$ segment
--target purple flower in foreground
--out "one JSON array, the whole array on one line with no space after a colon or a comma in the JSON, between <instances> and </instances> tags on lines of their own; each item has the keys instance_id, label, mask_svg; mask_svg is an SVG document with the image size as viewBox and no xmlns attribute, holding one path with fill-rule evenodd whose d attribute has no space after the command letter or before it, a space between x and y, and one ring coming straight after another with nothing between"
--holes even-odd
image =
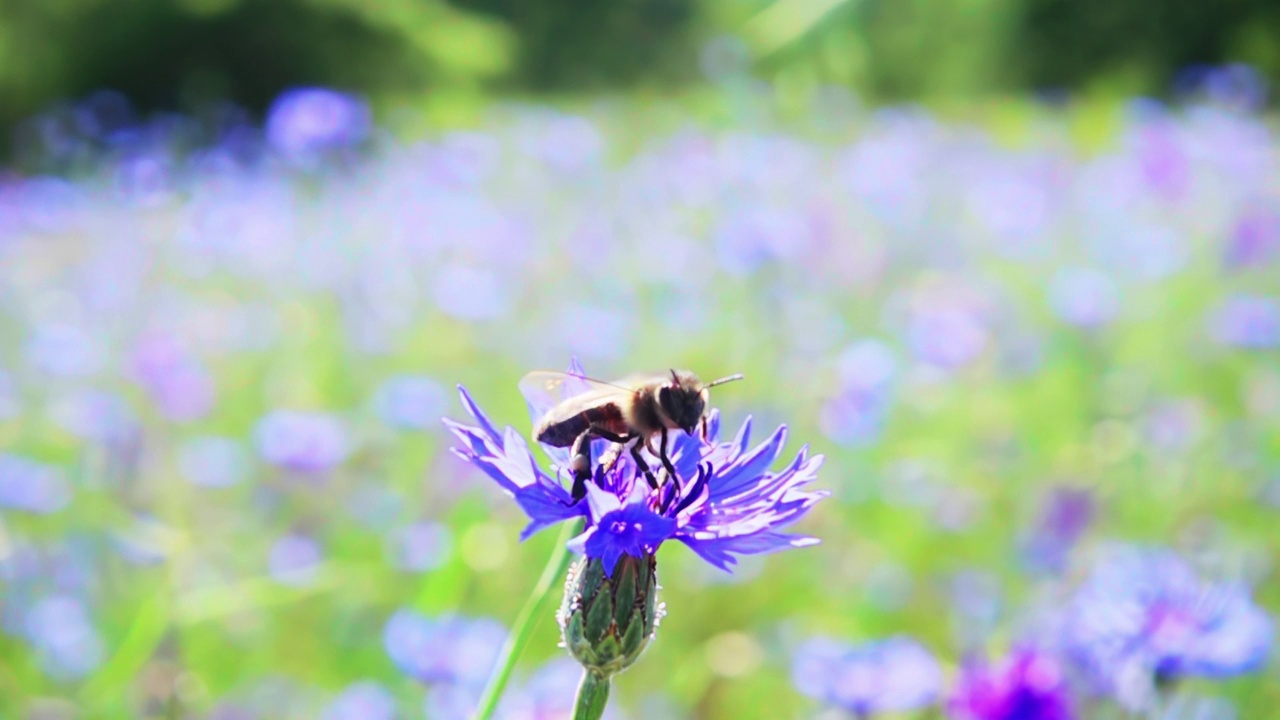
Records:
<instances>
[{"instance_id":1,"label":"purple flower in foreground","mask_svg":"<svg viewBox=\"0 0 1280 720\"><path fill-rule=\"evenodd\" d=\"M792 667L792 679L797 689L804 694L862 717L884 712L903 712L928 706L936 702L942 690L942 670L932 654L915 640L905 637L894 637L857 646L851 646L826 638L816 638L805 643L796 651Z\"/></svg>"},{"instance_id":2,"label":"purple flower in foreground","mask_svg":"<svg viewBox=\"0 0 1280 720\"><path fill-rule=\"evenodd\" d=\"M1073 720L1076 716L1072 706L1070 691L1064 670L1053 658L1029 648L1017 650L1000 662L992 664L979 660L967 662L962 668L948 704L949 715L957 720Z\"/></svg>"},{"instance_id":3,"label":"purple flower in foreground","mask_svg":"<svg viewBox=\"0 0 1280 720\"><path fill-rule=\"evenodd\" d=\"M796 521L828 493L800 490L815 479L823 458L819 455L808 457L807 446L781 471L768 470L781 453L787 429L780 426L763 444L749 448L751 421L747 420L732 441L721 443L718 412L708 416L708 441L676 431L672 438L671 458L679 477L652 490L630 456L624 455L609 467L597 466L593 479L587 482L587 500L574 503L564 484L540 470L521 434L509 426L500 432L460 387L462 402L478 426L444 421L461 442L453 451L485 472L518 502L531 519L521 538L558 522L581 516L587 518L584 532L569 543L573 550L604 561L606 574L613 571L612 563L625 554L639 559L655 552L665 540L680 540L714 566L728 571L737 557L817 544L816 538L781 533L779 529ZM564 465L565 452L550 447L547 453ZM661 467L656 458L649 459L651 467ZM581 377L581 369L575 366L570 372ZM536 416L542 408L530 407Z\"/></svg>"},{"instance_id":4,"label":"purple flower in foreground","mask_svg":"<svg viewBox=\"0 0 1280 720\"><path fill-rule=\"evenodd\" d=\"M1251 600L1247 589L1233 582L1203 583L1183 560L1171 551L1124 546L1113 549L1095 568L1068 608L1062 637L1069 652L1101 690L1114 694L1123 705L1137 709L1149 702L1155 683L1189 676L1220 678L1258 670L1266 663L1275 632L1271 618Z\"/></svg>"}]
</instances>

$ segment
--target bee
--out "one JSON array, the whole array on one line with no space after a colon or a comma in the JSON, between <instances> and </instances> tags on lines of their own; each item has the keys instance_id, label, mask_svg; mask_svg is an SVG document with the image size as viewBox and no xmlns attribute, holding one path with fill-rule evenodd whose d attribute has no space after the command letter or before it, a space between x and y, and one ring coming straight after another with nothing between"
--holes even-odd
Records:
<instances>
[{"instance_id":1,"label":"bee","mask_svg":"<svg viewBox=\"0 0 1280 720\"><path fill-rule=\"evenodd\" d=\"M669 375L651 374L633 376L613 382L594 380L573 374L549 371L534 371L525 376L519 384L522 393L534 408L544 411L533 427L533 438L538 442L555 447L570 448L570 466L574 479L571 495L574 503L585 496L585 480L590 477L590 442L598 437L616 444L617 452L627 449L653 488L660 486L651 469L640 453L641 445L660 460L669 477L676 478L676 471L668 455L668 432L676 429L692 434L702 425L702 436L706 436L706 415L711 387L744 378L742 374L735 374L704 384L692 372L672 369ZM654 438L659 438L659 447L654 449Z\"/></svg>"}]
</instances>

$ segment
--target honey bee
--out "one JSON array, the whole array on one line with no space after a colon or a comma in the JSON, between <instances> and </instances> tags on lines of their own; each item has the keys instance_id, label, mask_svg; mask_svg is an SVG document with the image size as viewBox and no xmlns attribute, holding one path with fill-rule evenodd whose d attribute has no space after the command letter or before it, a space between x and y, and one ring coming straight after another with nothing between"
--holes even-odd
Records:
<instances>
[{"instance_id":1,"label":"honey bee","mask_svg":"<svg viewBox=\"0 0 1280 720\"><path fill-rule=\"evenodd\" d=\"M535 441L555 447L570 448L570 466L574 479L571 495L574 503L585 496L585 480L590 477L590 444L593 439L600 438L616 444L617 452L627 449L653 488L660 485L640 451L642 445L660 460L669 477L676 478L676 471L668 455L668 432L677 429L693 435L700 425L705 439L709 388L743 378L742 374L732 375L704 384L692 372L672 369L669 375L651 374L633 376L612 382L599 381L568 373L545 371L531 372L519 382L521 392L534 408L543 411L532 432ZM658 449L653 446L654 438L660 439Z\"/></svg>"}]
</instances>

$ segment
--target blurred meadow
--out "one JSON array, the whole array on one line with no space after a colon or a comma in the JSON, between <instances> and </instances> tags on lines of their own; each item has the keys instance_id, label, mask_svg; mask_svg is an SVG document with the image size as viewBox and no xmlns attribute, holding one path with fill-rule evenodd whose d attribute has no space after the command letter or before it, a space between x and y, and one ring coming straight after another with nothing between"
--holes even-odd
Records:
<instances>
[{"instance_id":1,"label":"blurred meadow","mask_svg":"<svg viewBox=\"0 0 1280 720\"><path fill-rule=\"evenodd\" d=\"M466 719L503 640L556 544L555 529L518 541L527 519L492 480L453 455L441 417L466 418L454 387L462 383L494 422L528 436L532 421L516 381L577 358L594 378L685 367L708 379L742 371L747 379L713 392L729 436L750 416L758 439L787 424L787 460L803 445L827 457L813 488L831 492L795 528L823 543L717 570L675 542L658 554L665 618L643 659L615 680L609 718L858 718L1258 720L1280 716L1280 677L1269 660L1280 591L1280 151L1268 85L1280 78L1280 15L1265 2L856 1L356 2L349 0L66 0L6 5L0 21L0 124L11 138L0 174L0 718ZM568 718L580 671L559 646L557 582L496 717L525 720ZM973 682L983 665L1030 647L1048 666L1068 715L976 701L1004 687ZM891 638L913 638L939 673L865 668L846 649ZM866 683L896 699L848 700Z\"/></svg>"}]
</instances>

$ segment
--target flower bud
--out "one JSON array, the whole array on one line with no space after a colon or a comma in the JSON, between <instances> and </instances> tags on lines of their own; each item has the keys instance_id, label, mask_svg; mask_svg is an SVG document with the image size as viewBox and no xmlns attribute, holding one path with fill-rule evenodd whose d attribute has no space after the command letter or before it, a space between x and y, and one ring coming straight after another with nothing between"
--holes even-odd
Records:
<instances>
[{"instance_id":1,"label":"flower bud","mask_svg":"<svg viewBox=\"0 0 1280 720\"><path fill-rule=\"evenodd\" d=\"M563 642L570 653L586 670L605 679L623 670L636 661L654 635L660 609L657 605L656 559L651 553L640 559L625 554L620 557L610 576L606 576L602 561L597 558L581 558L569 569L563 602L557 617L562 629Z\"/></svg>"}]
</instances>

